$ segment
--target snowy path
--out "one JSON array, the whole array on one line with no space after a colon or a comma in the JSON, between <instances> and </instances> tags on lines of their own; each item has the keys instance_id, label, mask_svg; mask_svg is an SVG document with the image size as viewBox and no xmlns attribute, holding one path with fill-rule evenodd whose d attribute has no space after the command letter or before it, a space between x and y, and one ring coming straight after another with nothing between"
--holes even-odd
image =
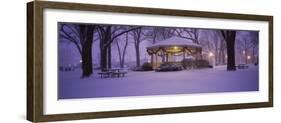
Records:
<instances>
[{"instance_id":1,"label":"snowy path","mask_svg":"<svg viewBox=\"0 0 281 123\"><path fill-rule=\"evenodd\" d=\"M83 98L106 97L138 96L151 95L183 94L196 93L203 93L226 92L251 91L258 91L258 67L252 66L248 69L244 69L235 71L227 72L225 66L222 66L211 69L188 70L173 72L156 72L152 71L148 72L129 72L127 77L119 78L101 78L97 75L97 71L94 71L95 75L89 78L85 79L79 79L82 71L66 72L60 72L59 85L59 98L62 99Z\"/></svg>"}]
</instances>

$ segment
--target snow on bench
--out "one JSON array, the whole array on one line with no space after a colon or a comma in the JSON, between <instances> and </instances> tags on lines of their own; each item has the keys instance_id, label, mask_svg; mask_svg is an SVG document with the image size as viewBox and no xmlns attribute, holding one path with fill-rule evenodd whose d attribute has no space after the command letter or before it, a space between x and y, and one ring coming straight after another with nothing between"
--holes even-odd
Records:
<instances>
[{"instance_id":1,"label":"snow on bench","mask_svg":"<svg viewBox=\"0 0 281 123\"><path fill-rule=\"evenodd\" d=\"M117 71L112 72L108 71L104 72L100 72L97 74L99 74L101 78L118 77L116 78L122 77L126 77L124 76L128 73L127 72Z\"/></svg>"},{"instance_id":2,"label":"snow on bench","mask_svg":"<svg viewBox=\"0 0 281 123\"><path fill-rule=\"evenodd\" d=\"M245 69L249 67L248 65L244 64L238 64L236 67L239 69Z\"/></svg>"}]
</instances>

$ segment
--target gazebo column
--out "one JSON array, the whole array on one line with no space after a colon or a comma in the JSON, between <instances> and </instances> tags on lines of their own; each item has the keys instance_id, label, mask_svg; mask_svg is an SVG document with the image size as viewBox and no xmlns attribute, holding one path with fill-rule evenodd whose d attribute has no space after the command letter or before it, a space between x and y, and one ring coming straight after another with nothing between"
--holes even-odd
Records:
<instances>
[{"instance_id":1,"label":"gazebo column","mask_svg":"<svg viewBox=\"0 0 281 123\"><path fill-rule=\"evenodd\" d=\"M169 53L168 56L168 62L171 61L172 61L172 53Z\"/></svg>"},{"instance_id":2,"label":"gazebo column","mask_svg":"<svg viewBox=\"0 0 281 123\"><path fill-rule=\"evenodd\" d=\"M166 58L166 62L168 62L168 52L165 56Z\"/></svg>"},{"instance_id":3,"label":"gazebo column","mask_svg":"<svg viewBox=\"0 0 281 123\"><path fill-rule=\"evenodd\" d=\"M199 51L200 60L204 59L203 58L202 54L202 50Z\"/></svg>"},{"instance_id":4,"label":"gazebo column","mask_svg":"<svg viewBox=\"0 0 281 123\"><path fill-rule=\"evenodd\" d=\"M155 57L155 68L159 67L158 66L158 54L156 52Z\"/></svg>"},{"instance_id":5,"label":"gazebo column","mask_svg":"<svg viewBox=\"0 0 281 123\"><path fill-rule=\"evenodd\" d=\"M199 60L198 56L198 52L197 52L193 55L195 55L196 60Z\"/></svg>"},{"instance_id":6,"label":"gazebo column","mask_svg":"<svg viewBox=\"0 0 281 123\"><path fill-rule=\"evenodd\" d=\"M197 49L193 52L191 52L192 56L196 59L194 60L198 60L198 50Z\"/></svg>"},{"instance_id":7,"label":"gazebo column","mask_svg":"<svg viewBox=\"0 0 281 123\"><path fill-rule=\"evenodd\" d=\"M184 48L183 53L183 61L186 57L186 50Z\"/></svg>"},{"instance_id":8,"label":"gazebo column","mask_svg":"<svg viewBox=\"0 0 281 123\"><path fill-rule=\"evenodd\" d=\"M153 70L154 68L154 54L152 52L151 57L151 63Z\"/></svg>"},{"instance_id":9,"label":"gazebo column","mask_svg":"<svg viewBox=\"0 0 281 123\"><path fill-rule=\"evenodd\" d=\"M162 63L166 62L165 61L165 54L162 50L161 58L162 56Z\"/></svg>"},{"instance_id":10,"label":"gazebo column","mask_svg":"<svg viewBox=\"0 0 281 123\"><path fill-rule=\"evenodd\" d=\"M196 56L198 60L201 60L202 58L202 54L201 56L202 52L201 54L202 50L196 50Z\"/></svg>"}]
</instances>

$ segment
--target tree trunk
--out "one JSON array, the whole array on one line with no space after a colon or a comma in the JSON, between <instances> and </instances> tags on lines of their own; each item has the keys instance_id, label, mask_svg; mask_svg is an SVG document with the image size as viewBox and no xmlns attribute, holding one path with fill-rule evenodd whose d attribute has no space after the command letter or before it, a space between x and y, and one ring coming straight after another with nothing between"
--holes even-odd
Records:
<instances>
[{"instance_id":1,"label":"tree trunk","mask_svg":"<svg viewBox=\"0 0 281 123\"><path fill-rule=\"evenodd\" d=\"M123 68L124 68L124 56L121 61L120 67Z\"/></svg>"},{"instance_id":2,"label":"tree trunk","mask_svg":"<svg viewBox=\"0 0 281 123\"><path fill-rule=\"evenodd\" d=\"M123 67L122 62L122 60L121 49L118 42L120 41L116 39L116 44L118 52L118 57L119 55L118 59L119 57L119 64L121 68L123 68L122 65Z\"/></svg>"},{"instance_id":3,"label":"tree trunk","mask_svg":"<svg viewBox=\"0 0 281 123\"><path fill-rule=\"evenodd\" d=\"M225 56L226 58L225 54L224 49L222 52L222 64L225 65L225 58L226 60Z\"/></svg>"},{"instance_id":4,"label":"tree trunk","mask_svg":"<svg viewBox=\"0 0 281 123\"><path fill-rule=\"evenodd\" d=\"M109 70L112 66L111 65L111 45L109 45L107 49L108 51L107 58L108 56L107 60L109 61L107 61Z\"/></svg>"},{"instance_id":5,"label":"tree trunk","mask_svg":"<svg viewBox=\"0 0 281 123\"><path fill-rule=\"evenodd\" d=\"M255 45L252 49L252 61L251 59L253 65L255 62Z\"/></svg>"},{"instance_id":6,"label":"tree trunk","mask_svg":"<svg viewBox=\"0 0 281 123\"><path fill-rule=\"evenodd\" d=\"M107 68L107 49L105 48L101 48L101 52L100 65L102 71L105 71Z\"/></svg>"},{"instance_id":7,"label":"tree trunk","mask_svg":"<svg viewBox=\"0 0 281 123\"><path fill-rule=\"evenodd\" d=\"M227 31L226 42L227 42L226 46L227 44L227 57L228 55L227 62L227 70L231 71L235 71L236 70L235 63L235 43L236 31Z\"/></svg>"},{"instance_id":8,"label":"tree trunk","mask_svg":"<svg viewBox=\"0 0 281 123\"><path fill-rule=\"evenodd\" d=\"M105 42L105 39L103 38L101 38L100 43L100 67L102 71L106 70L107 66L107 50L104 46Z\"/></svg>"},{"instance_id":9,"label":"tree trunk","mask_svg":"<svg viewBox=\"0 0 281 123\"><path fill-rule=\"evenodd\" d=\"M140 29L142 28L138 29L133 32L134 42L135 49L136 53L136 67L140 67L141 66L140 63L140 45L141 41L142 29Z\"/></svg>"},{"instance_id":10,"label":"tree trunk","mask_svg":"<svg viewBox=\"0 0 281 123\"><path fill-rule=\"evenodd\" d=\"M247 59L247 55L248 55L247 53L247 49L245 49L245 58L244 56L245 60L245 64L248 64Z\"/></svg>"},{"instance_id":11,"label":"tree trunk","mask_svg":"<svg viewBox=\"0 0 281 123\"><path fill-rule=\"evenodd\" d=\"M111 38L111 26L110 26L106 28L105 31L104 35L101 39L101 45L100 43L101 53L101 59L100 64L102 72L103 71L107 70L110 67L108 66L109 64L111 68L111 53L109 54L109 46L106 46L107 43L110 42ZM110 56L110 59L107 58L109 58ZM111 52L111 48L110 50Z\"/></svg>"},{"instance_id":12,"label":"tree trunk","mask_svg":"<svg viewBox=\"0 0 281 123\"><path fill-rule=\"evenodd\" d=\"M136 48L136 66L139 67L140 67L140 54L139 45L140 44L136 45L135 50Z\"/></svg>"},{"instance_id":13,"label":"tree trunk","mask_svg":"<svg viewBox=\"0 0 281 123\"><path fill-rule=\"evenodd\" d=\"M124 68L125 58L126 54L125 56L126 52L126 51L128 44L128 33L126 33L126 41L124 49L122 54L121 63L121 68Z\"/></svg>"},{"instance_id":14,"label":"tree trunk","mask_svg":"<svg viewBox=\"0 0 281 123\"><path fill-rule=\"evenodd\" d=\"M92 62L92 51L93 35L94 29L95 27L91 25L87 25L89 26L82 27L82 32L86 34L85 41L83 44L82 51L82 68L83 72L82 74L82 78L87 77L88 77L93 73Z\"/></svg>"},{"instance_id":15,"label":"tree trunk","mask_svg":"<svg viewBox=\"0 0 281 123\"><path fill-rule=\"evenodd\" d=\"M218 60L217 64L220 65L222 60L221 58L222 58L221 48L218 52Z\"/></svg>"}]
</instances>

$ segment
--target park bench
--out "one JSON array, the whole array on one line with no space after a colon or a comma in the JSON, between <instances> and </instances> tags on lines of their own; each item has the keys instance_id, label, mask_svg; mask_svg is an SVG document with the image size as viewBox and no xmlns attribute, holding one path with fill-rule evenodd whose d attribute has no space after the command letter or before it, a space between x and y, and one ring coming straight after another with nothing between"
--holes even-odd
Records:
<instances>
[{"instance_id":1,"label":"park bench","mask_svg":"<svg viewBox=\"0 0 281 123\"><path fill-rule=\"evenodd\" d=\"M248 65L244 64L238 64L237 67L239 69L245 69L249 67Z\"/></svg>"},{"instance_id":2,"label":"park bench","mask_svg":"<svg viewBox=\"0 0 281 123\"><path fill-rule=\"evenodd\" d=\"M124 76L128 73L124 71L121 71L121 69L107 69L109 70L105 70L103 71L98 73L102 79L103 78L116 77L118 78L121 77L126 77Z\"/></svg>"},{"instance_id":3,"label":"park bench","mask_svg":"<svg viewBox=\"0 0 281 123\"><path fill-rule=\"evenodd\" d=\"M112 77L119 77L117 78L122 77L126 77L124 76L128 73L127 72L117 71L118 72L114 72L110 73L112 74Z\"/></svg>"},{"instance_id":4,"label":"park bench","mask_svg":"<svg viewBox=\"0 0 281 123\"><path fill-rule=\"evenodd\" d=\"M99 74L101 78L106 78L110 77L112 72L107 71L105 72L101 72L97 73Z\"/></svg>"}]
</instances>

